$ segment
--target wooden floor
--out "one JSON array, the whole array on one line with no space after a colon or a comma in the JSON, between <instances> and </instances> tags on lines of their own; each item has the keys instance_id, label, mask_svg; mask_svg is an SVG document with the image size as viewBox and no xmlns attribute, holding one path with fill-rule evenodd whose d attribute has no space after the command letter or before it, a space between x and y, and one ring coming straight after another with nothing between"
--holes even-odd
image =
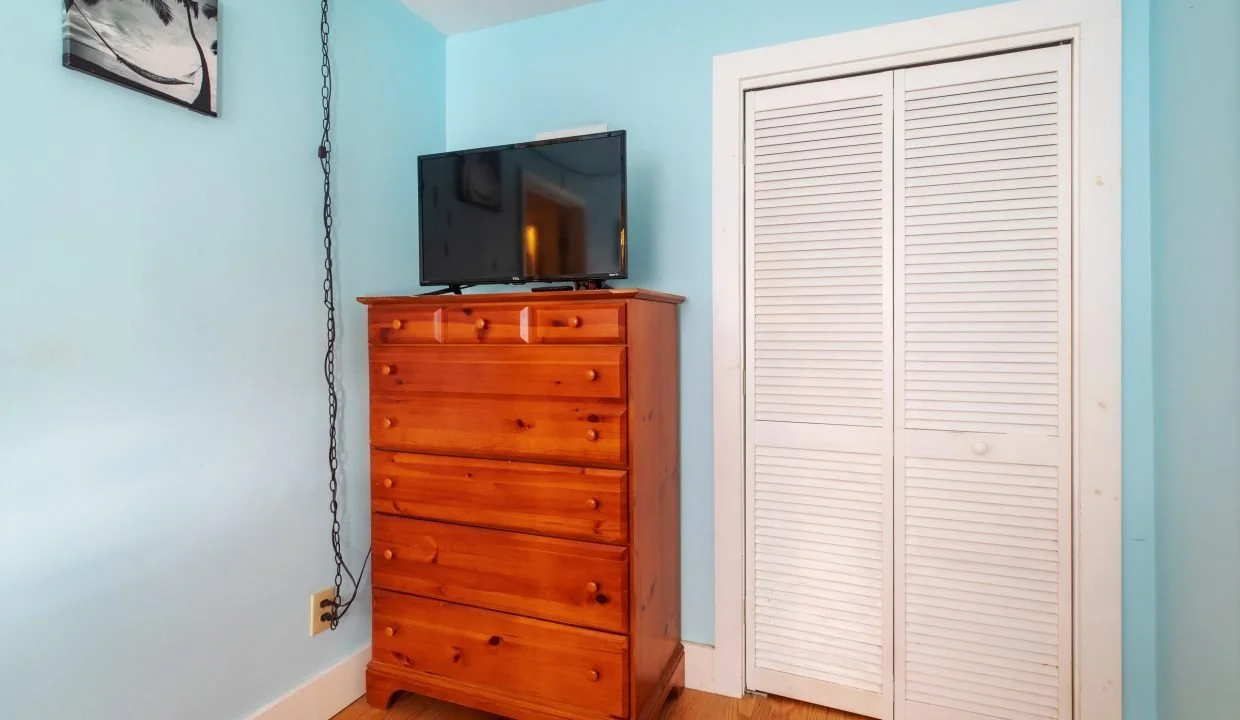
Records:
<instances>
[{"instance_id":1,"label":"wooden floor","mask_svg":"<svg viewBox=\"0 0 1240 720\"><path fill-rule=\"evenodd\" d=\"M666 704L661 720L866 720L858 716L775 697L747 696L739 700L690 690L686 690L681 697ZM418 696L408 695L402 697L386 712L369 707L360 699L337 715L334 720L494 720L496 716L435 701Z\"/></svg>"}]
</instances>

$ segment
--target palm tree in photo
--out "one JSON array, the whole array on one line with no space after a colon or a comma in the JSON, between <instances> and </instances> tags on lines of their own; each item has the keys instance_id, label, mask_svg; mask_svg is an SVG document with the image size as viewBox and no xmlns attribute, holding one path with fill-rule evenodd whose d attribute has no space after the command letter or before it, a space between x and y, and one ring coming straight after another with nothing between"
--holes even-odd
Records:
<instances>
[{"instance_id":1,"label":"palm tree in photo","mask_svg":"<svg viewBox=\"0 0 1240 720\"><path fill-rule=\"evenodd\" d=\"M207 19L216 19L218 15L218 6L214 4L206 5L203 9L203 13ZM218 39L212 42L211 49L212 54L218 57Z\"/></svg>"},{"instance_id":2,"label":"palm tree in photo","mask_svg":"<svg viewBox=\"0 0 1240 720\"><path fill-rule=\"evenodd\" d=\"M202 80L198 96L189 106L194 109L207 113L212 112L211 80L205 52L195 30L194 20L204 13L207 19L217 18L218 8L215 3L207 4L201 0L172 0L177 4L185 8L189 31L199 55ZM185 81L159 76L127 60L109 46L106 40L100 35L100 39L108 49L121 63L143 77L155 83L169 85L187 84ZM150 8L165 26L170 25L175 16L168 0L139 0ZM64 5L66 12L79 3L87 7L94 7L105 0L65 0ZM215 44L211 49L215 52Z\"/></svg>"},{"instance_id":3,"label":"palm tree in photo","mask_svg":"<svg viewBox=\"0 0 1240 720\"><path fill-rule=\"evenodd\" d=\"M199 95L191 104L192 108L207 113L212 112L211 80L206 57L203 47L195 31L194 20L199 17L201 0L175 0L185 8L191 36L194 41L201 62L202 81ZM217 11L217 5L206 5L205 14L208 19L215 18ZM165 0L143 0L149 5L156 2L164 4Z\"/></svg>"}]
</instances>

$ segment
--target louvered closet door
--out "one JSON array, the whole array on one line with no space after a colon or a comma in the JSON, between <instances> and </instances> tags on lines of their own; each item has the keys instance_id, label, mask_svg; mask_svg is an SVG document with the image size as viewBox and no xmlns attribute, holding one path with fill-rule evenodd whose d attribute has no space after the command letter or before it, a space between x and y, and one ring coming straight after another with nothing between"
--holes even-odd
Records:
<instances>
[{"instance_id":1,"label":"louvered closet door","mask_svg":"<svg viewBox=\"0 0 1240 720\"><path fill-rule=\"evenodd\" d=\"M1070 48L1062 46L899 71L895 77L896 262L896 639L897 716L903 720L1037 720L1071 718L1071 277L1071 114Z\"/></svg>"},{"instance_id":2,"label":"louvered closet door","mask_svg":"<svg viewBox=\"0 0 1240 720\"><path fill-rule=\"evenodd\" d=\"M747 100L747 335L748 681L750 688L876 717L889 719L892 706L892 405L890 385L892 318L892 73L749 93Z\"/></svg>"}]
</instances>

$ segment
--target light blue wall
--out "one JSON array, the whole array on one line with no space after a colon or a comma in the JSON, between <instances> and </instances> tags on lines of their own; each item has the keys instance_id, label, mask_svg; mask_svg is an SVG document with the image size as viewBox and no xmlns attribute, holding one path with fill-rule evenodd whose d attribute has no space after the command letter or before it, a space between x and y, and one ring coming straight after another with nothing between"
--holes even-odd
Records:
<instances>
[{"instance_id":1,"label":"light blue wall","mask_svg":"<svg viewBox=\"0 0 1240 720\"><path fill-rule=\"evenodd\" d=\"M333 634L307 638L308 595L331 584L322 349L320 187L316 150L320 125L318 3L289 0L223 2L221 118L209 119L60 67L60 2L6 2L0 16L0 429L0 716L8 720L59 718L174 718L184 720L243 718L365 644L369 629L367 601ZM444 39L393 0L351 0L334 5L339 108L336 131L344 354L348 555L358 563L366 542L364 327L352 296L415 286L416 154L443 149L444 139Z\"/></svg>"},{"instance_id":2,"label":"light blue wall","mask_svg":"<svg viewBox=\"0 0 1240 720\"><path fill-rule=\"evenodd\" d=\"M514 24L448 38L448 145L451 149L532 139L538 131L578 126L599 120L629 132L629 284L686 295L688 302L681 308L683 557L683 629L686 640L709 643L713 638L713 535L711 355L711 97L712 59L714 55L931 15L925 0L876 0L867 3L784 0L776 5L760 0L609 0ZM989 4L984 0L935 0L933 10L944 12Z\"/></svg>"},{"instance_id":3,"label":"light blue wall","mask_svg":"<svg viewBox=\"0 0 1240 720\"><path fill-rule=\"evenodd\" d=\"M1152 0L1153 255L1158 479L1158 631L1160 716L1167 720L1235 717L1240 703L1240 43L1240 4L1232 0Z\"/></svg>"},{"instance_id":4,"label":"light blue wall","mask_svg":"<svg viewBox=\"0 0 1240 720\"><path fill-rule=\"evenodd\" d=\"M1157 717L1155 526L1155 491L1154 392L1151 309L1150 224L1150 0L1124 0L1123 75L1123 207L1122 211L1123 349L1124 372L1122 381L1123 427L1123 625L1125 690L1125 717L1129 720L1151 720Z\"/></svg>"},{"instance_id":5,"label":"light blue wall","mask_svg":"<svg viewBox=\"0 0 1240 720\"><path fill-rule=\"evenodd\" d=\"M452 38L448 42L448 147L457 148L524 140L541 131L604 121L630 132L630 283L680 293L690 298L682 310L684 634L689 641L713 641L713 545L711 351L711 63L714 55L991 4L985 0L873 0L866 2L787 0L777 3L748 0L609 0L568 11ZM1150 330L1148 91L1148 0L1125 2L1125 22L1137 30L1125 43L1125 187L1135 190L1125 197L1124 265L1125 299L1125 602L1127 609L1125 641L1127 719L1154 718L1154 562L1151 343Z\"/></svg>"}]
</instances>

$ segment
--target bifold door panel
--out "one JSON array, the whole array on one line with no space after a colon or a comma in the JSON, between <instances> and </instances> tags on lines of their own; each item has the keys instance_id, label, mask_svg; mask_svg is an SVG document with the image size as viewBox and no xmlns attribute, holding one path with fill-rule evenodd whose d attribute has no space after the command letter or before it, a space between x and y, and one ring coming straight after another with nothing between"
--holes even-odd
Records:
<instances>
[{"instance_id":1,"label":"bifold door panel","mask_svg":"<svg viewBox=\"0 0 1240 720\"><path fill-rule=\"evenodd\" d=\"M1072 717L1071 648L1072 91L1070 46L1059 46L749 93L746 127L748 686L886 720L1060 720Z\"/></svg>"}]
</instances>

